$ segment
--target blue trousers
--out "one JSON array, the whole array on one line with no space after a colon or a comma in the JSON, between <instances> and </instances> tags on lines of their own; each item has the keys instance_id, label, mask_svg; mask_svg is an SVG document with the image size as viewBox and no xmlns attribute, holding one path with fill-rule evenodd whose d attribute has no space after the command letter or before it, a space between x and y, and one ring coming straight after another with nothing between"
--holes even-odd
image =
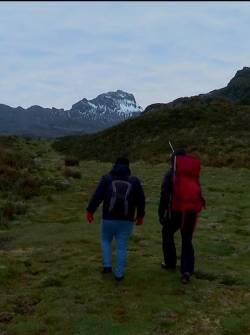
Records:
<instances>
[{"instance_id":1,"label":"blue trousers","mask_svg":"<svg viewBox=\"0 0 250 335\"><path fill-rule=\"evenodd\" d=\"M103 261L103 267L112 267L112 241L114 237L116 244L116 259L115 276L118 277L124 276L124 273L127 262L127 254L128 240L132 233L134 224L132 221L114 220L102 220L101 229L101 238Z\"/></svg>"}]
</instances>

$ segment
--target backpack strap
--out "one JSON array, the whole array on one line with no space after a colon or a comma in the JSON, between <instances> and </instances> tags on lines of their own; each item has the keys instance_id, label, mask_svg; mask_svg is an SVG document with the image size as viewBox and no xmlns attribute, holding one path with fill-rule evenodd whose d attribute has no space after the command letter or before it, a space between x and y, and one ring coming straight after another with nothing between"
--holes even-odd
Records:
<instances>
[{"instance_id":1,"label":"backpack strap","mask_svg":"<svg viewBox=\"0 0 250 335\"><path fill-rule=\"evenodd\" d=\"M125 214L127 217L128 213L128 196L130 192L132 187L132 184L129 180L128 182L128 186L125 196L125 206L124 204L125 208Z\"/></svg>"},{"instance_id":2,"label":"backpack strap","mask_svg":"<svg viewBox=\"0 0 250 335\"><path fill-rule=\"evenodd\" d=\"M117 196L116 182L122 181L120 182L127 184L127 189L125 194L124 203L124 213L126 217L128 214L128 206L129 208L128 200L128 196L131 190L132 186L132 178L130 177L126 180L113 180L112 176L110 176L111 179L112 195L110 202L109 208L109 212L111 212L114 207L116 200Z\"/></svg>"},{"instance_id":3,"label":"backpack strap","mask_svg":"<svg viewBox=\"0 0 250 335\"><path fill-rule=\"evenodd\" d=\"M116 189L115 184L112 179L111 183L112 191L112 196L110 200L109 211L110 212L111 212L114 206L116 199Z\"/></svg>"}]
</instances>

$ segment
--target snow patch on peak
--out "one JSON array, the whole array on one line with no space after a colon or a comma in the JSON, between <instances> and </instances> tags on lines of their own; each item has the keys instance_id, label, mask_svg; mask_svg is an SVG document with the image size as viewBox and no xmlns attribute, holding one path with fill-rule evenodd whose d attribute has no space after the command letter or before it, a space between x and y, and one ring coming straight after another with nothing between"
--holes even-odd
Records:
<instances>
[{"instance_id":1,"label":"snow patch on peak","mask_svg":"<svg viewBox=\"0 0 250 335\"><path fill-rule=\"evenodd\" d=\"M88 104L93 108L97 109L97 106L89 101L88 100Z\"/></svg>"},{"instance_id":2,"label":"snow patch on peak","mask_svg":"<svg viewBox=\"0 0 250 335\"><path fill-rule=\"evenodd\" d=\"M141 107L137 105L133 101L125 99L119 101L119 106L117 112L120 114L129 115L134 113L138 113L142 111L142 107Z\"/></svg>"},{"instance_id":3,"label":"snow patch on peak","mask_svg":"<svg viewBox=\"0 0 250 335\"><path fill-rule=\"evenodd\" d=\"M71 115L72 119L77 119L98 120L103 123L108 124L114 124L122 121L123 120L136 115L143 111L142 107L137 104L133 94L128 93L121 90L118 90L114 92L107 92L99 95L95 98L91 100L88 100L85 98L73 105L71 111L72 111Z\"/></svg>"},{"instance_id":4,"label":"snow patch on peak","mask_svg":"<svg viewBox=\"0 0 250 335\"><path fill-rule=\"evenodd\" d=\"M117 92L119 96L119 97L124 98L128 95L123 93L124 92L118 91Z\"/></svg>"}]
</instances>

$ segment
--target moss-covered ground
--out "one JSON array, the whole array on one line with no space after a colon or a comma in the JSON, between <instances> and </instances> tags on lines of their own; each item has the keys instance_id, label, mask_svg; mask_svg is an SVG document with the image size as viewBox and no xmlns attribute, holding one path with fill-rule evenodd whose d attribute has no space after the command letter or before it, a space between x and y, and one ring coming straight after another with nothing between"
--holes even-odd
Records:
<instances>
[{"instance_id":1,"label":"moss-covered ground","mask_svg":"<svg viewBox=\"0 0 250 335\"><path fill-rule=\"evenodd\" d=\"M96 213L94 224L88 224L84 218L86 204L96 186L100 176L111 168L111 163L103 163L91 161L80 161L81 179L68 178L70 186L62 192L53 192L48 188L28 201L28 209L25 214L18 216L6 226L0 226L0 335L97 335L101 334L138 335L196 335L200 334L219 335L250 335L250 269L249 265L250 251L250 192L250 169L214 168L203 168L201 178L202 188L207 201L207 209L202 213L194 237L194 243L196 258L196 272L188 286L181 284L178 271L172 273L160 268L162 258L161 245L161 228L157 220L157 210L161 180L169 164L152 165L142 162L133 163L131 167L133 173L140 177L143 183L147 199L145 225L139 227L135 226L133 236L129 243L128 263L125 280L117 284L112 275L101 275L100 224L100 210ZM44 152L40 163L48 169L48 174L57 178L63 175L63 159L47 144L37 144ZM180 254L180 237L177 233L178 256ZM28 144L31 151L37 151L36 145Z\"/></svg>"}]
</instances>

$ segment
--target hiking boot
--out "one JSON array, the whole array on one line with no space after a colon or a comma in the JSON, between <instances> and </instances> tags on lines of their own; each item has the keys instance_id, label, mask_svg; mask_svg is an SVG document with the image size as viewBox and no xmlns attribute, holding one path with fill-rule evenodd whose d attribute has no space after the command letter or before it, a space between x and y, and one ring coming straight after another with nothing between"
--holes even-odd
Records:
<instances>
[{"instance_id":1,"label":"hiking boot","mask_svg":"<svg viewBox=\"0 0 250 335\"><path fill-rule=\"evenodd\" d=\"M103 267L102 272L102 274L105 274L112 273L112 267Z\"/></svg>"},{"instance_id":2,"label":"hiking boot","mask_svg":"<svg viewBox=\"0 0 250 335\"><path fill-rule=\"evenodd\" d=\"M165 269L176 270L176 266L175 265L171 265L167 264L164 262L161 263L161 268Z\"/></svg>"},{"instance_id":3,"label":"hiking boot","mask_svg":"<svg viewBox=\"0 0 250 335\"><path fill-rule=\"evenodd\" d=\"M183 284L187 284L190 280L190 276L191 276L189 272L184 272L186 273L183 273L181 277L181 281Z\"/></svg>"},{"instance_id":4,"label":"hiking boot","mask_svg":"<svg viewBox=\"0 0 250 335\"><path fill-rule=\"evenodd\" d=\"M123 280L124 278L124 276L119 277L115 276L115 280L119 282Z\"/></svg>"}]
</instances>

